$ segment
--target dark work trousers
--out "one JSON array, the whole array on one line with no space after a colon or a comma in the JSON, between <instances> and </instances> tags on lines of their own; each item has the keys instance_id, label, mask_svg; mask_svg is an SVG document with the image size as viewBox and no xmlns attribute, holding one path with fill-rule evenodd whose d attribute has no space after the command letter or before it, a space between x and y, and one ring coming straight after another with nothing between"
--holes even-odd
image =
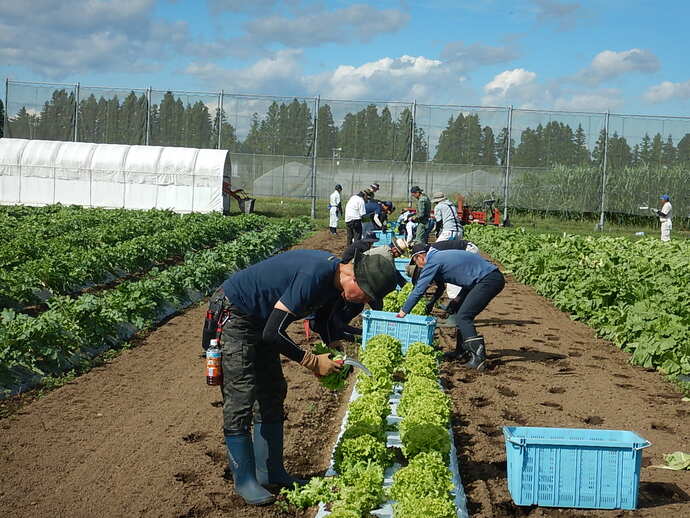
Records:
<instances>
[{"instance_id":1,"label":"dark work trousers","mask_svg":"<svg viewBox=\"0 0 690 518\"><path fill-rule=\"evenodd\" d=\"M287 383L284 377L278 351L261 341L264 323L261 319L242 314L239 309L227 302L231 314L224 326L221 335L223 382L222 388L223 404L223 423L225 435L248 434L253 417L254 422L275 423L283 422L283 405L287 392Z\"/></svg>"},{"instance_id":2,"label":"dark work trousers","mask_svg":"<svg viewBox=\"0 0 690 518\"><path fill-rule=\"evenodd\" d=\"M502 274L498 270L494 270L481 279L468 291L462 290L461 295L464 293L464 298L458 310L454 315L455 322L459 332L462 336L464 340L478 335L474 323L475 317L483 310L484 310L491 300L502 291L505 285L505 280Z\"/></svg>"},{"instance_id":3,"label":"dark work trousers","mask_svg":"<svg viewBox=\"0 0 690 518\"><path fill-rule=\"evenodd\" d=\"M353 220L346 223L347 231L347 241L346 246L358 240L362 239L362 221L358 219L359 220Z\"/></svg>"},{"instance_id":4,"label":"dark work trousers","mask_svg":"<svg viewBox=\"0 0 690 518\"><path fill-rule=\"evenodd\" d=\"M428 240L431 229L429 226L429 221L428 219L422 222L418 222L416 229L415 228L414 244L427 244Z\"/></svg>"}]
</instances>

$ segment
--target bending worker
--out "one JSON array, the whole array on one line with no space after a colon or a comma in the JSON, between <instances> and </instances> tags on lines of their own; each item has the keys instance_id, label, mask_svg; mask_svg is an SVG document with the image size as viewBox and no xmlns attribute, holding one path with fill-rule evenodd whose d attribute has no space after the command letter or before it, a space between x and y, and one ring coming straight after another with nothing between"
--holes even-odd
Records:
<instances>
[{"instance_id":1,"label":"bending worker","mask_svg":"<svg viewBox=\"0 0 690 518\"><path fill-rule=\"evenodd\" d=\"M331 343L329 324L332 312L341 299L359 304L383 297L396 288L396 270L389 260L379 256L358 255L352 264L342 264L338 258L325 251L311 250L293 250L272 257L238 272L227 279L211 299L210 305L220 303L224 322L221 335L223 382L223 429L236 491L249 504L262 505L274 502L274 497L265 487L271 485L290 487L297 481L285 471L283 460L283 404L288 388L282 371L280 353L319 376L327 375L340 369L339 364L329 359L328 354L315 355L300 348L285 332L289 324L315 312L315 329L326 344ZM254 420L253 437L249 433Z\"/></svg>"},{"instance_id":2,"label":"bending worker","mask_svg":"<svg viewBox=\"0 0 690 518\"><path fill-rule=\"evenodd\" d=\"M432 281L447 282L460 286L462 290L456 298L450 301L448 312L453 313L458 333L457 344L461 346L461 350L456 350L456 357L465 351L471 359L463 366L480 370L485 368L486 355L484 338L477 333L473 320L505 286L505 279L496 266L478 255L464 250L437 250L427 246L415 245L410 263L422 269L415 287L408 297L397 316L401 318L408 314L424 294Z\"/></svg>"},{"instance_id":3,"label":"bending worker","mask_svg":"<svg viewBox=\"0 0 690 518\"><path fill-rule=\"evenodd\" d=\"M450 283L437 283L437 288L435 292L427 303L425 310L426 315L431 313L435 304L442 296L445 290L450 301L455 298L461 293L461 287ZM449 241L436 241L428 246L437 250L466 250L472 253L479 254L479 248L472 242L460 239ZM407 268L407 272L413 285L417 283L421 269L414 264L410 264ZM437 322L437 327L455 327L455 324L449 325L449 320ZM448 306L441 305L438 307L444 311L448 311ZM417 250L424 249L418 246Z\"/></svg>"}]
</instances>

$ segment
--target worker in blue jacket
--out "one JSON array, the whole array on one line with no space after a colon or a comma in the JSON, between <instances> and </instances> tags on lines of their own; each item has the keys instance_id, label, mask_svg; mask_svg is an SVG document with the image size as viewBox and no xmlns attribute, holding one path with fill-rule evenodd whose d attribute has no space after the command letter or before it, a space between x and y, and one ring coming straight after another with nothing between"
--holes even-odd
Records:
<instances>
[{"instance_id":1,"label":"worker in blue jacket","mask_svg":"<svg viewBox=\"0 0 690 518\"><path fill-rule=\"evenodd\" d=\"M210 306L220 304L222 317L221 323L223 419L224 434L236 491L249 504L262 505L274 502L274 496L265 488L272 485L291 487L297 480L287 473L283 464L283 404L288 389L279 358L281 354L305 367L318 376L325 376L340 369L340 365L329 358L328 354L315 355L299 347L286 332L289 324L310 314L315 314L315 329L327 345L335 339L330 334L332 314L341 299L360 304L381 298L395 289L397 278L393 263L384 257L357 254L351 263L345 264L328 252L316 250L293 250L277 255L237 272L228 278L212 297Z\"/></svg>"},{"instance_id":2,"label":"worker in blue jacket","mask_svg":"<svg viewBox=\"0 0 690 518\"><path fill-rule=\"evenodd\" d=\"M410 263L422 269L415 287L411 292L397 316L402 318L409 313L425 293L432 281L454 284L462 288L460 294L449 302L448 312L454 315L455 323L458 330L458 337L455 355L456 359L465 353L471 358L464 366L479 370L485 369L486 355L484 338L477 333L473 320L505 286L505 279L496 266L478 255L464 250L438 250L423 244L413 246Z\"/></svg>"}]
</instances>

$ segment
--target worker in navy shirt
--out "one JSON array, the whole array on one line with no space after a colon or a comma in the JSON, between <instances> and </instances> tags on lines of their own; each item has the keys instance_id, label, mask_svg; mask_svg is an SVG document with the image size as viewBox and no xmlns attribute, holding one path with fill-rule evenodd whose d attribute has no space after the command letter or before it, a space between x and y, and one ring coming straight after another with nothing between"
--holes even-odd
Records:
<instances>
[{"instance_id":1,"label":"worker in navy shirt","mask_svg":"<svg viewBox=\"0 0 690 518\"><path fill-rule=\"evenodd\" d=\"M291 487L297 480L287 473L283 464L283 404L287 391L287 384L282 371L280 353L321 377L340 370L340 365L329 358L328 354L315 355L300 348L285 332L289 324L312 313L316 315L316 330L326 344L332 342L329 329L330 314L341 298L358 304L380 298L395 289L396 280L395 269L391 262L380 256L357 255L352 263L345 264L328 252L315 250L293 250L272 257L238 272L227 279L211 298L209 307L221 307L222 386L224 434L236 491L248 504L263 505L274 501L274 496L265 488L272 485ZM253 436L249 433L253 423Z\"/></svg>"},{"instance_id":2,"label":"worker in navy shirt","mask_svg":"<svg viewBox=\"0 0 690 518\"><path fill-rule=\"evenodd\" d=\"M455 357L459 358L464 352L470 357L465 367L484 370L486 358L484 336L478 335L473 320L505 286L505 279L496 266L478 255L464 250L438 250L423 244L413 246L411 262L421 269L415 288L411 292L397 316L402 317L409 313L424 294L432 281L452 283L462 288L460 294L449 303L448 312L453 314L458 332L456 343Z\"/></svg>"}]
</instances>

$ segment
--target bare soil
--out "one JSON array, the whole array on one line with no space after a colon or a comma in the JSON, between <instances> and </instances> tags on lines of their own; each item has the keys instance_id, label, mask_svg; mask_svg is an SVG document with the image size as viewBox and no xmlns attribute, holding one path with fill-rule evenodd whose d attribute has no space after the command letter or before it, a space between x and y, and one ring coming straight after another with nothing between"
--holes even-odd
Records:
<instances>
[{"instance_id":1,"label":"bare soil","mask_svg":"<svg viewBox=\"0 0 690 518\"><path fill-rule=\"evenodd\" d=\"M502 294L478 317L481 332L486 336L491 361L490 370L480 375L453 364L443 364L442 380L455 404L454 428L470 515L481 517L546 516L690 516L690 472L672 472L649 467L662 462L662 454L678 450L689 451L690 406L659 374L628 365L628 356L595 336L590 328L573 321L527 287L511 280ZM35 401L0 422L0 515L10 517L160 516L165 517L292 517L275 506L260 508L248 507L233 493L222 436L219 390L205 385L200 348L200 329L206 308L203 303L175 317L108 364ZM645 452L639 511L583 511L514 507L507 491L505 453L501 431L503 425L611 428L633 430L655 444ZM283 365L288 384L285 456L288 469L300 476L320 475L326 469L345 406L347 394L334 395L323 389L311 374L287 360ZM298 247L327 249L339 254L344 247L344 232L333 238L324 230L304 241ZM302 345L307 343L301 323L294 324L291 333ZM452 330L439 333L443 348L452 348Z\"/></svg>"}]
</instances>

